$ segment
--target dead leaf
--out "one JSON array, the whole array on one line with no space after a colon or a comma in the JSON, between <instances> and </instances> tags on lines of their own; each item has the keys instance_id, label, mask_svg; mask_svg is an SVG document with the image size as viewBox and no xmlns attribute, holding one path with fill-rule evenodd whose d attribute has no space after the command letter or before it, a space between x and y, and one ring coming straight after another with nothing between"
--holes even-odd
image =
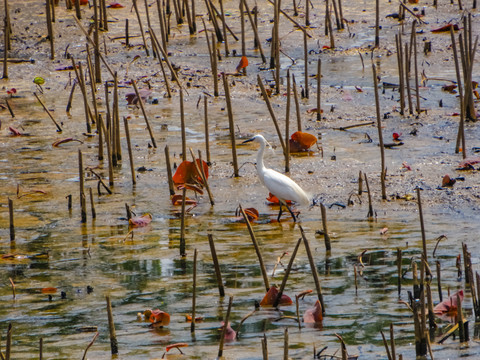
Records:
<instances>
[{"instance_id":1,"label":"dead leaf","mask_svg":"<svg viewBox=\"0 0 480 360\"><path fill-rule=\"evenodd\" d=\"M431 30L432 33L438 33L445 32L449 32L451 27L453 27L453 31L454 29L456 31L460 29L459 28L457 24L448 24L444 26ZM418 1L417 2L418 4Z\"/></svg>"},{"instance_id":2,"label":"dead leaf","mask_svg":"<svg viewBox=\"0 0 480 360\"><path fill-rule=\"evenodd\" d=\"M277 297L279 292L277 288L275 286L271 286L269 290L264 297L260 303L261 306L273 306L274 303ZM282 294L280 301L278 305L290 305L293 303L291 299L291 298L284 294Z\"/></svg>"},{"instance_id":3,"label":"dead leaf","mask_svg":"<svg viewBox=\"0 0 480 360\"><path fill-rule=\"evenodd\" d=\"M456 314L458 306L457 299L457 294L459 297L461 302L463 302L464 296L464 292L463 290L459 290L459 291L450 296L449 298L436 305L433 310L435 315L441 315L448 314L453 316Z\"/></svg>"},{"instance_id":4,"label":"dead leaf","mask_svg":"<svg viewBox=\"0 0 480 360\"><path fill-rule=\"evenodd\" d=\"M149 321L155 326L157 327L161 327L169 325L170 321L170 315L167 313L158 309L154 309L156 310L150 310L151 312L149 317Z\"/></svg>"},{"instance_id":5,"label":"dead leaf","mask_svg":"<svg viewBox=\"0 0 480 360\"><path fill-rule=\"evenodd\" d=\"M280 203L277 197L271 193L269 193L269 195L266 199L269 203L274 204L280 204ZM293 202L290 200L286 200L287 205L288 204L290 204Z\"/></svg>"},{"instance_id":6,"label":"dead leaf","mask_svg":"<svg viewBox=\"0 0 480 360\"><path fill-rule=\"evenodd\" d=\"M306 310L303 317L304 323L322 323L323 319L322 307L320 302L317 298L317 300L314 306Z\"/></svg>"},{"instance_id":7,"label":"dead leaf","mask_svg":"<svg viewBox=\"0 0 480 360\"><path fill-rule=\"evenodd\" d=\"M52 144L53 147L57 147L62 144L74 141L79 142L83 144L83 141L77 139L71 138L66 138L64 139L58 140L53 143Z\"/></svg>"},{"instance_id":8,"label":"dead leaf","mask_svg":"<svg viewBox=\"0 0 480 360\"><path fill-rule=\"evenodd\" d=\"M456 181L456 179L451 179L449 175L445 175L442 180L442 187L453 187Z\"/></svg>"},{"instance_id":9,"label":"dead leaf","mask_svg":"<svg viewBox=\"0 0 480 360\"><path fill-rule=\"evenodd\" d=\"M242 57L239 63L236 68L236 72L239 73L242 69L247 67L248 65L248 60L246 56L242 56Z\"/></svg>"},{"instance_id":10,"label":"dead leaf","mask_svg":"<svg viewBox=\"0 0 480 360\"><path fill-rule=\"evenodd\" d=\"M290 149L290 153L293 153L306 151L317 142L317 138L315 136L308 133L297 131L291 135L291 138L289 139Z\"/></svg>"},{"instance_id":11,"label":"dead leaf","mask_svg":"<svg viewBox=\"0 0 480 360\"><path fill-rule=\"evenodd\" d=\"M152 220L152 215L148 213L143 214L145 215L133 217L129 219L129 225L133 227L143 227L149 225Z\"/></svg>"},{"instance_id":12,"label":"dead leaf","mask_svg":"<svg viewBox=\"0 0 480 360\"><path fill-rule=\"evenodd\" d=\"M166 352L169 352L171 349L176 348L181 352L179 348L182 347L188 347L188 344L186 343L176 343L174 344L168 345L166 348Z\"/></svg>"},{"instance_id":13,"label":"dead leaf","mask_svg":"<svg viewBox=\"0 0 480 360\"><path fill-rule=\"evenodd\" d=\"M194 184L196 183L203 184L200 174L197 171L194 163L186 160L185 159L178 167L173 177L173 181L176 185L185 184ZM208 179L208 164L202 160L203 167L206 179ZM200 168L200 161L201 160L197 159L197 164Z\"/></svg>"}]
</instances>

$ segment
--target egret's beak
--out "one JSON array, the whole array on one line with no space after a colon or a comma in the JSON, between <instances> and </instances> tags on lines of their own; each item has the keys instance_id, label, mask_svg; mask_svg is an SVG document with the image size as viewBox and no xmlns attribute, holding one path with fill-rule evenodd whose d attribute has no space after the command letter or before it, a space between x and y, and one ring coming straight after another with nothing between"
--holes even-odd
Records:
<instances>
[{"instance_id":1,"label":"egret's beak","mask_svg":"<svg viewBox=\"0 0 480 360\"><path fill-rule=\"evenodd\" d=\"M250 142L254 140L254 138L250 138L250 139L243 141L242 144L244 144Z\"/></svg>"}]
</instances>

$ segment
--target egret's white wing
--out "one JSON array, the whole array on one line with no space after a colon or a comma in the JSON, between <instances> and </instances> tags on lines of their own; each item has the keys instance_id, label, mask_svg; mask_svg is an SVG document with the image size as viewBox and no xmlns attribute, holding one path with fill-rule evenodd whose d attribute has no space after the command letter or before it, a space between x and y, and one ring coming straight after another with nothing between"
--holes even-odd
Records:
<instances>
[{"instance_id":1,"label":"egret's white wing","mask_svg":"<svg viewBox=\"0 0 480 360\"><path fill-rule=\"evenodd\" d=\"M264 176L264 184L273 195L282 200L290 200L302 205L310 205L310 200L308 196L293 180L286 176L272 169L265 169Z\"/></svg>"}]
</instances>

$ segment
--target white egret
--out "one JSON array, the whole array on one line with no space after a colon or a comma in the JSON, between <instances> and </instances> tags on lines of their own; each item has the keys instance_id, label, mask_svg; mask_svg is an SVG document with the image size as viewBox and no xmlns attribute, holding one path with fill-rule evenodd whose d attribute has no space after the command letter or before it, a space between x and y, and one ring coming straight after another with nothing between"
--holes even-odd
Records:
<instances>
[{"instance_id":1,"label":"white egret","mask_svg":"<svg viewBox=\"0 0 480 360\"><path fill-rule=\"evenodd\" d=\"M283 211L283 205L285 205L293 217L294 222L296 222L296 217L286 202L289 200L302 205L310 205L310 199L303 189L291 179L285 175L278 172L272 169L266 168L264 164L263 159L265 148L268 143L262 135L258 134L252 138L244 141L243 143L247 143L253 141L259 143L260 147L258 151L256 166L258 176L263 185L266 186L270 193L276 196L280 202L280 209L277 220L279 221Z\"/></svg>"}]
</instances>

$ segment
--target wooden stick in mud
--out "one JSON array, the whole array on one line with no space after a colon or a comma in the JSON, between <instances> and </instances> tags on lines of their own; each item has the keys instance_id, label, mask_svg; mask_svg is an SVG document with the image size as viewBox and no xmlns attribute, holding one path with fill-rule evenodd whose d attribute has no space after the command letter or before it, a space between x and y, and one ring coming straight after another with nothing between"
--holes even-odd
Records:
<instances>
[{"instance_id":1,"label":"wooden stick in mud","mask_svg":"<svg viewBox=\"0 0 480 360\"><path fill-rule=\"evenodd\" d=\"M368 218L371 220L373 218L374 214L373 208L371 195L370 191L367 177L366 173L364 173L364 177L367 190L368 197L369 203L369 209L367 214L367 218Z\"/></svg>"},{"instance_id":2,"label":"wooden stick in mud","mask_svg":"<svg viewBox=\"0 0 480 360\"><path fill-rule=\"evenodd\" d=\"M381 126L381 122L380 107L378 89L378 82L375 65L372 62L373 77L374 83L375 99L376 109L377 125L379 140L380 149L381 157L381 183L382 199L385 200L387 199L386 193L385 182L385 175L386 177L385 168L385 160L384 147L382 131Z\"/></svg>"},{"instance_id":3,"label":"wooden stick in mud","mask_svg":"<svg viewBox=\"0 0 480 360\"><path fill-rule=\"evenodd\" d=\"M128 148L129 160L131 171L132 185L135 186L136 182L135 170L133 160L133 156L131 142L127 117L123 117L124 122L125 132L127 143Z\"/></svg>"},{"instance_id":4,"label":"wooden stick in mud","mask_svg":"<svg viewBox=\"0 0 480 360\"><path fill-rule=\"evenodd\" d=\"M91 346L92 346L99 335L99 334L98 330L94 335L93 339L91 341L87 346L85 350L83 355L82 360L85 360L86 358L87 353Z\"/></svg>"},{"instance_id":5,"label":"wooden stick in mud","mask_svg":"<svg viewBox=\"0 0 480 360\"><path fill-rule=\"evenodd\" d=\"M14 218L13 199L12 201L9 197L8 199L9 215L10 241L15 241L15 231L14 222Z\"/></svg>"},{"instance_id":6,"label":"wooden stick in mud","mask_svg":"<svg viewBox=\"0 0 480 360\"><path fill-rule=\"evenodd\" d=\"M290 158L290 145L289 138L290 128L289 130L290 124L290 117L291 95L291 87L290 82L291 84L290 73L290 69L288 69L287 72L287 101L286 108L285 137L286 151L284 155L285 155L285 172L287 173L289 172Z\"/></svg>"},{"instance_id":7,"label":"wooden stick in mud","mask_svg":"<svg viewBox=\"0 0 480 360\"><path fill-rule=\"evenodd\" d=\"M204 96L204 114L205 134L205 144L206 150L207 164L211 164L210 150L209 145L209 133L208 114L208 100L206 96Z\"/></svg>"},{"instance_id":8,"label":"wooden stick in mud","mask_svg":"<svg viewBox=\"0 0 480 360\"><path fill-rule=\"evenodd\" d=\"M167 46L168 36L166 28L165 17L163 2L159 0L156 0L158 16L159 17L160 29L161 36L162 40L162 44L165 50ZM157 53L158 55L158 53L159 52L154 49Z\"/></svg>"},{"instance_id":9,"label":"wooden stick in mud","mask_svg":"<svg viewBox=\"0 0 480 360\"><path fill-rule=\"evenodd\" d=\"M52 8L53 6L52 1L54 0L46 0L46 18L48 35L50 46L51 53L50 55L50 59L53 60L55 59L54 37L53 31L52 18Z\"/></svg>"},{"instance_id":10,"label":"wooden stick in mud","mask_svg":"<svg viewBox=\"0 0 480 360\"><path fill-rule=\"evenodd\" d=\"M80 198L81 216L81 222L84 223L87 221L86 204L85 194L84 189L84 175L83 158L81 150L79 148L78 153L79 175L79 188L80 192L79 194Z\"/></svg>"},{"instance_id":11,"label":"wooden stick in mud","mask_svg":"<svg viewBox=\"0 0 480 360\"><path fill-rule=\"evenodd\" d=\"M415 80L416 102L416 108L417 114L420 114L421 110L420 103L419 86L418 73L417 50L416 31L416 25L417 23L415 19L412 24L412 30L413 46L414 62Z\"/></svg>"},{"instance_id":12,"label":"wooden stick in mud","mask_svg":"<svg viewBox=\"0 0 480 360\"><path fill-rule=\"evenodd\" d=\"M395 35L396 46L397 54L397 58L399 77L399 82L400 104L400 115L404 115L405 103L404 80L404 68L403 61L404 63L403 54L403 48L401 35L401 31L399 31L399 33Z\"/></svg>"},{"instance_id":13,"label":"wooden stick in mud","mask_svg":"<svg viewBox=\"0 0 480 360\"><path fill-rule=\"evenodd\" d=\"M273 304L273 307L276 308L279 304L285 288L288 278L289 275L294 262L297 252L302 241L302 238L299 238L292 254L288 265L283 278L282 281L281 285L279 289L278 294Z\"/></svg>"},{"instance_id":14,"label":"wooden stick in mud","mask_svg":"<svg viewBox=\"0 0 480 360\"><path fill-rule=\"evenodd\" d=\"M295 104L297 123L297 131L302 131L302 124L301 119L300 106L298 96L297 88L296 83L295 76L293 73L292 75L293 91Z\"/></svg>"},{"instance_id":15,"label":"wooden stick in mud","mask_svg":"<svg viewBox=\"0 0 480 360\"><path fill-rule=\"evenodd\" d=\"M234 177L239 177L237 157L236 149L235 134L235 129L230 93L227 77L225 73L222 73L222 76L224 88L228 116L229 122L230 140L231 140L232 153L234 172Z\"/></svg>"},{"instance_id":16,"label":"wooden stick in mud","mask_svg":"<svg viewBox=\"0 0 480 360\"><path fill-rule=\"evenodd\" d=\"M221 336L219 347L218 356L218 358L221 358L223 354L223 349L225 338L226 333L228 326L231 309L233 301L233 296L230 296L226 315L225 317L223 330Z\"/></svg>"},{"instance_id":17,"label":"wooden stick in mud","mask_svg":"<svg viewBox=\"0 0 480 360\"><path fill-rule=\"evenodd\" d=\"M143 40L144 46L146 53L147 56L149 56L149 52L143 29L141 18L139 13L137 4L137 0L133 0L133 4L137 17L140 29L141 35Z\"/></svg>"},{"instance_id":18,"label":"wooden stick in mud","mask_svg":"<svg viewBox=\"0 0 480 360\"><path fill-rule=\"evenodd\" d=\"M441 303L443 300L443 296L441 284L441 268L440 261L437 260L436 263L437 286L438 290L439 300Z\"/></svg>"},{"instance_id":19,"label":"wooden stick in mud","mask_svg":"<svg viewBox=\"0 0 480 360\"><path fill-rule=\"evenodd\" d=\"M104 157L104 138L102 126L101 127L100 123L102 116L100 113L98 116L98 123L99 123L97 128L98 136L98 159L99 161L103 161Z\"/></svg>"},{"instance_id":20,"label":"wooden stick in mud","mask_svg":"<svg viewBox=\"0 0 480 360\"><path fill-rule=\"evenodd\" d=\"M362 172L360 169L359 173L358 182L358 194L360 197L363 193L363 179Z\"/></svg>"},{"instance_id":21,"label":"wooden stick in mud","mask_svg":"<svg viewBox=\"0 0 480 360\"><path fill-rule=\"evenodd\" d=\"M99 28L99 24L98 5L98 1L101 1L99 0L95 0L93 1L94 11L94 43L95 41L94 48L95 71L95 76L94 76L96 83L102 83L101 72L100 55L99 57L100 51Z\"/></svg>"},{"instance_id":22,"label":"wooden stick in mud","mask_svg":"<svg viewBox=\"0 0 480 360\"><path fill-rule=\"evenodd\" d=\"M284 345L283 360L287 360L289 359L288 355L289 337L288 328L285 328L284 333ZM308 6L308 1L307 3L307 8Z\"/></svg>"},{"instance_id":23,"label":"wooden stick in mud","mask_svg":"<svg viewBox=\"0 0 480 360\"><path fill-rule=\"evenodd\" d=\"M69 114L72 106L73 98L74 91L77 84L77 80L75 79L74 79L72 87L67 104L66 109L67 114Z\"/></svg>"},{"instance_id":24,"label":"wooden stick in mud","mask_svg":"<svg viewBox=\"0 0 480 360\"><path fill-rule=\"evenodd\" d=\"M326 30L328 27L328 31L330 42L330 48L333 49L335 48L335 42L333 30L332 20L330 12L328 8L329 1L327 0L326 3ZM335 0L331 0L333 1Z\"/></svg>"},{"instance_id":25,"label":"wooden stick in mud","mask_svg":"<svg viewBox=\"0 0 480 360\"><path fill-rule=\"evenodd\" d=\"M95 219L96 217L96 213L94 201L93 195L93 191L91 187L89 187L89 193L90 199L91 211L92 219Z\"/></svg>"},{"instance_id":26,"label":"wooden stick in mud","mask_svg":"<svg viewBox=\"0 0 480 360\"><path fill-rule=\"evenodd\" d=\"M193 268L193 275L192 296L192 312L191 329L191 333L195 333L195 327L196 307L196 295L197 275L197 250L195 247L194 251Z\"/></svg>"},{"instance_id":27,"label":"wooden stick in mud","mask_svg":"<svg viewBox=\"0 0 480 360\"><path fill-rule=\"evenodd\" d=\"M180 107L181 127L182 150L182 161L185 161L187 158L186 134L185 119L184 109L184 105L183 90L182 89L179 90L180 98L179 96Z\"/></svg>"},{"instance_id":28,"label":"wooden stick in mud","mask_svg":"<svg viewBox=\"0 0 480 360\"><path fill-rule=\"evenodd\" d=\"M319 121L321 120L321 59L318 59L317 66L317 117L316 115L317 121Z\"/></svg>"},{"instance_id":29,"label":"wooden stick in mud","mask_svg":"<svg viewBox=\"0 0 480 360\"><path fill-rule=\"evenodd\" d=\"M118 354L118 344L116 336L115 325L113 319L113 315L110 297L110 295L106 295L107 308L108 322L110 336L110 340L111 354L113 355Z\"/></svg>"},{"instance_id":30,"label":"wooden stick in mud","mask_svg":"<svg viewBox=\"0 0 480 360\"><path fill-rule=\"evenodd\" d=\"M80 8L80 1L78 0L73 0L75 7L76 14L76 18L80 20L82 18Z\"/></svg>"},{"instance_id":31,"label":"wooden stick in mud","mask_svg":"<svg viewBox=\"0 0 480 360\"><path fill-rule=\"evenodd\" d=\"M87 58L87 62L90 80L91 89L92 101L94 109L94 117L92 120L92 124L96 124L98 120L98 109L96 95L96 76L94 72L93 71L93 67L90 54L88 43L86 45Z\"/></svg>"},{"instance_id":32,"label":"wooden stick in mud","mask_svg":"<svg viewBox=\"0 0 480 360\"><path fill-rule=\"evenodd\" d=\"M130 47L130 43L129 28L129 18L125 19L125 45L127 49Z\"/></svg>"},{"instance_id":33,"label":"wooden stick in mud","mask_svg":"<svg viewBox=\"0 0 480 360\"><path fill-rule=\"evenodd\" d=\"M405 57L405 85L407 92L407 97L409 110L409 114L413 114L413 106L411 94L410 81L411 62L411 58L408 54L410 53L409 47L407 42L405 45L405 53L404 51Z\"/></svg>"},{"instance_id":34,"label":"wooden stick in mud","mask_svg":"<svg viewBox=\"0 0 480 360\"><path fill-rule=\"evenodd\" d=\"M180 240L180 256L185 258L186 254L185 233L185 217L186 213L185 209L186 205L186 187L184 187L182 191L182 198L181 219Z\"/></svg>"},{"instance_id":35,"label":"wooden stick in mud","mask_svg":"<svg viewBox=\"0 0 480 360\"><path fill-rule=\"evenodd\" d=\"M268 277L265 266L263 260L262 254L257 241L252 227L249 220L244 211L241 205L239 205L240 210L245 221L252 241L257 255L264 282L265 288L267 292L270 288Z\"/></svg>"},{"instance_id":36,"label":"wooden stick in mud","mask_svg":"<svg viewBox=\"0 0 480 360\"><path fill-rule=\"evenodd\" d=\"M214 11L212 7L213 3L209 0L205 0L205 2L209 16L211 22L214 27L214 28L218 43L222 43L223 41L223 35L219 27L215 12Z\"/></svg>"},{"instance_id":37,"label":"wooden stick in mud","mask_svg":"<svg viewBox=\"0 0 480 360\"><path fill-rule=\"evenodd\" d=\"M453 26L450 26L450 30L452 49L454 57L455 69L456 70L457 86L459 94L460 106L460 119L455 148L455 153L460 153L460 144L464 136L464 128L465 112L463 90L462 81L461 77L457 51L455 38L454 37L454 33ZM465 144L463 144L462 147L463 153L465 150Z\"/></svg>"},{"instance_id":38,"label":"wooden stick in mud","mask_svg":"<svg viewBox=\"0 0 480 360\"><path fill-rule=\"evenodd\" d=\"M5 360L10 360L11 358L11 344L12 340L13 328L11 323L9 323L7 332L6 343L5 356Z\"/></svg>"},{"instance_id":39,"label":"wooden stick in mud","mask_svg":"<svg viewBox=\"0 0 480 360\"><path fill-rule=\"evenodd\" d=\"M169 188L170 194L171 196L175 195L174 183L173 182L172 175L172 171L170 163L170 161L169 148L167 144L164 149L165 153L166 161L167 173Z\"/></svg>"},{"instance_id":40,"label":"wooden stick in mud","mask_svg":"<svg viewBox=\"0 0 480 360\"><path fill-rule=\"evenodd\" d=\"M239 5L240 16L241 28L241 52L242 56L246 56L246 51L245 32L245 18L244 5L244 1L240 0ZM256 39L255 41L255 46L256 44Z\"/></svg>"},{"instance_id":41,"label":"wooden stick in mud","mask_svg":"<svg viewBox=\"0 0 480 360\"><path fill-rule=\"evenodd\" d=\"M228 57L230 52L229 51L227 34L226 25L225 14L223 4L223 0L219 0L220 9L221 13L222 26L224 42L225 52L225 56Z\"/></svg>"},{"instance_id":42,"label":"wooden stick in mud","mask_svg":"<svg viewBox=\"0 0 480 360\"><path fill-rule=\"evenodd\" d=\"M57 132L62 132L62 128L60 126L55 120L48 109L44 104L42 101L34 91L34 94L38 101L39 101L43 108L47 113L50 118L57 128Z\"/></svg>"},{"instance_id":43,"label":"wooden stick in mud","mask_svg":"<svg viewBox=\"0 0 480 360\"><path fill-rule=\"evenodd\" d=\"M299 226L305 247L309 261L310 266L313 278L315 283L318 299L319 300L321 305L322 305L322 313L325 314L325 308L320 282L317 271L314 261L313 256L310 249L309 243L306 237L302 227L300 224Z\"/></svg>"},{"instance_id":44,"label":"wooden stick in mud","mask_svg":"<svg viewBox=\"0 0 480 360\"><path fill-rule=\"evenodd\" d=\"M379 48L379 34L380 24L379 26L380 18L380 2L379 0L375 0L375 48Z\"/></svg>"},{"instance_id":45,"label":"wooden stick in mud","mask_svg":"<svg viewBox=\"0 0 480 360\"><path fill-rule=\"evenodd\" d=\"M305 81L304 88L304 92L303 97L307 99L309 98L309 81L308 76L309 78L308 69L308 46L306 32L303 32L303 36L304 54L304 83ZM309 5L309 0L307 0L307 8Z\"/></svg>"},{"instance_id":46,"label":"wooden stick in mud","mask_svg":"<svg viewBox=\"0 0 480 360\"><path fill-rule=\"evenodd\" d=\"M401 294L402 274L402 250L399 248L397 248L397 284L398 294L399 298Z\"/></svg>"},{"instance_id":47,"label":"wooden stick in mud","mask_svg":"<svg viewBox=\"0 0 480 360\"><path fill-rule=\"evenodd\" d=\"M153 137L153 132L149 122L148 119L143 102L143 100L139 93L138 88L136 84L136 81L132 79L131 81L133 85L142 113L144 117L149 134L154 148L157 148L156 142L154 136Z\"/></svg>"},{"instance_id":48,"label":"wooden stick in mud","mask_svg":"<svg viewBox=\"0 0 480 360\"><path fill-rule=\"evenodd\" d=\"M73 57L71 58L73 67L77 78L77 81L80 87L82 94L84 102L85 119L86 121L87 133L91 133L92 131L89 114L88 102L87 97L86 87L84 81L82 64L80 62L78 65L78 70L74 59Z\"/></svg>"},{"instance_id":49,"label":"wooden stick in mud","mask_svg":"<svg viewBox=\"0 0 480 360\"><path fill-rule=\"evenodd\" d=\"M262 350L263 360L268 360L268 348L266 335L264 332L264 335L261 340L262 348Z\"/></svg>"},{"instance_id":50,"label":"wooden stick in mud","mask_svg":"<svg viewBox=\"0 0 480 360\"><path fill-rule=\"evenodd\" d=\"M277 120L268 96L262 81L259 74L258 76L257 74L257 82L260 87L262 94L264 100L274 123L282 148L284 155L286 152L286 147Z\"/></svg>"},{"instance_id":51,"label":"wooden stick in mud","mask_svg":"<svg viewBox=\"0 0 480 360\"><path fill-rule=\"evenodd\" d=\"M388 343L384 334L383 331L380 331L386 351L388 360L394 360L391 355Z\"/></svg>"},{"instance_id":52,"label":"wooden stick in mud","mask_svg":"<svg viewBox=\"0 0 480 360\"><path fill-rule=\"evenodd\" d=\"M219 293L220 297L224 297L225 295L224 287L220 268L218 260L214 243L213 236L210 234L208 234L208 239L211 252L216 276L217 284L219 291Z\"/></svg>"},{"instance_id":53,"label":"wooden stick in mud","mask_svg":"<svg viewBox=\"0 0 480 360\"><path fill-rule=\"evenodd\" d=\"M258 33L258 30L256 25L253 19L247 3L246 0L240 0L245 8L245 12L246 12L253 30L254 34L255 41L258 45L258 49L259 49L263 64L264 63L268 62L267 61L262 48Z\"/></svg>"},{"instance_id":54,"label":"wooden stick in mud","mask_svg":"<svg viewBox=\"0 0 480 360\"><path fill-rule=\"evenodd\" d=\"M327 223L326 213L326 209L325 207L321 202L320 206L321 206L322 221L324 236L324 240L327 253L328 253L331 251L331 247L330 238L328 234Z\"/></svg>"},{"instance_id":55,"label":"wooden stick in mud","mask_svg":"<svg viewBox=\"0 0 480 360\"><path fill-rule=\"evenodd\" d=\"M426 241L426 237L424 223L422 207L420 191L420 188L417 187L416 189L418 206L419 216L421 231L422 240L423 252L423 260L424 258L426 262L427 260L427 254Z\"/></svg>"},{"instance_id":56,"label":"wooden stick in mud","mask_svg":"<svg viewBox=\"0 0 480 360\"><path fill-rule=\"evenodd\" d=\"M3 73L2 78L4 79L8 79L8 59L9 41L10 37L9 35L10 31L9 16L8 4L8 0L4 0L4 8L5 12L4 21L4 50L3 69Z\"/></svg>"}]
</instances>

